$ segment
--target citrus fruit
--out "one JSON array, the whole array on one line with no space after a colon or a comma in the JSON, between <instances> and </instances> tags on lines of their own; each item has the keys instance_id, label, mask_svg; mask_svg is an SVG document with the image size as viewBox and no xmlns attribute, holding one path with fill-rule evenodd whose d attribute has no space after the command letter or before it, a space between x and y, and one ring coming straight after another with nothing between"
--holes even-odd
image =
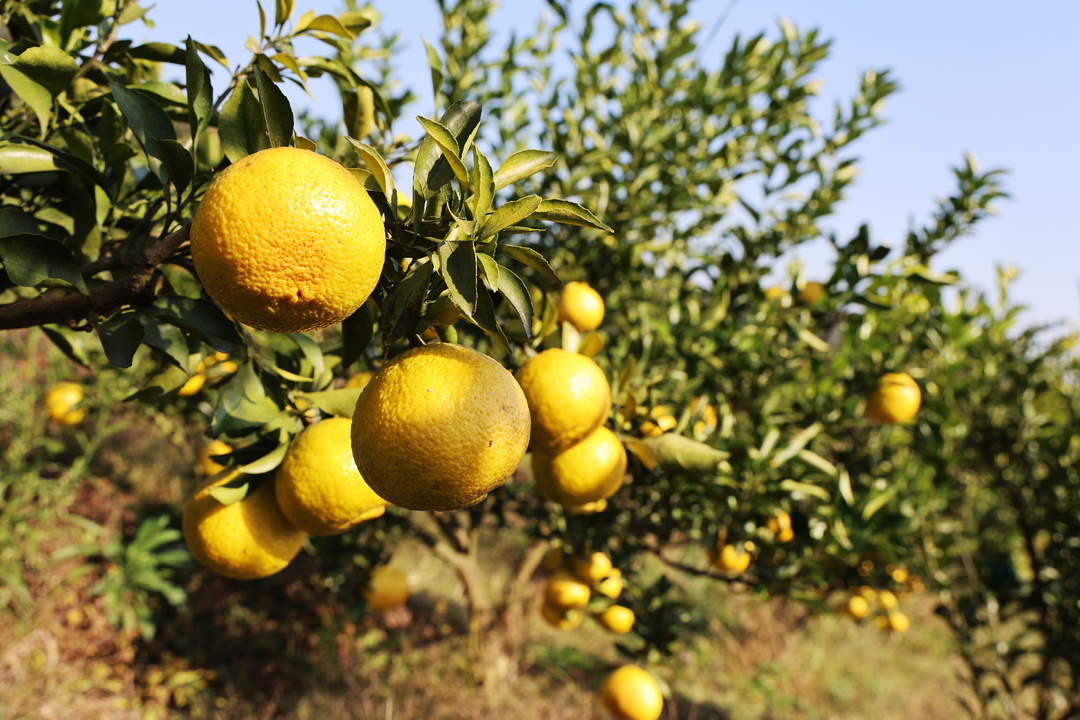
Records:
<instances>
[{"instance_id":1,"label":"citrus fruit","mask_svg":"<svg viewBox=\"0 0 1080 720\"><path fill-rule=\"evenodd\" d=\"M580 442L554 455L538 452L533 452L532 467L537 487L545 498L568 507L575 507L610 497L622 486L627 463L626 453L622 444L611 430L601 426Z\"/></svg>"},{"instance_id":2,"label":"citrus fruit","mask_svg":"<svg viewBox=\"0 0 1080 720\"><path fill-rule=\"evenodd\" d=\"M567 512L573 516L584 514L593 514L603 512L606 508L608 503L606 499L602 499L579 506L575 506L571 505L566 507Z\"/></svg>"},{"instance_id":3,"label":"citrus fruit","mask_svg":"<svg viewBox=\"0 0 1080 720\"><path fill-rule=\"evenodd\" d=\"M867 600L860 595L854 595L849 598L847 606L848 610L853 617L860 619L867 617L869 613L869 604Z\"/></svg>"},{"instance_id":4,"label":"citrus fruit","mask_svg":"<svg viewBox=\"0 0 1080 720\"><path fill-rule=\"evenodd\" d=\"M383 515L387 502L372 491L357 469L351 446L351 419L332 417L311 425L293 440L284 459L277 469L275 481L275 495L282 512L297 527L312 535L328 535L339 534L363 521Z\"/></svg>"},{"instance_id":5,"label":"citrus fruit","mask_svg":"<svg viewBox=\"0 0 1080 720\"><path fill-rule=\"evenodd\" d=\"M902 583L906 582L909 576L908 571L904 568L897 568L891 572L891 576L894 581L898 583Z\"/></svg>"},{"instance_id":6,"label":"citrus fruit","mask_svg":"<svg viewBox=\"0 0 1080 720\"><path fill-rule=\"evenodd\" d=\"M781 287L777 286L773 286L766 289L764 293L766 300L770 302L781 300L786 295L786 291Z\"/></svg>"},{"instance_id":7,"label":"citrus fruit","mask_svg":"<svg viewBox=\"0 0 1080 720\"><path fill-rule=\"evenodd\" d=\"M872 588L868 586L861 586L858 591L860 595L868 601L872 602L876 600L878 596L877 591Z\"/></svg>"},{"instance_id":8,"label":"citrus fruit","mask_svg":"<svg viewBox=\"0 0 1080 720\"><path fill-rule=\"evenodd\" d=\"M738 550L735 545L725 544L715 553L715 558L713 564L716 568L724 572L739 574L746 571L751 561L751 555L746 549Z\"/></svg>"},{"instance_id":9,"label":"citrus fruit","mask_svg":"<svg viewBox=\"0 0 1080 720\"><path fill-rule=\"evenodd\" d=\"M882 607L887 610L894 610L898 605L898 600L892 592L888 590L881 590L877 596L877 600Z\"/></svg>"},{"instance_id":10,"label":"citrus fruit","mask_svg":"<svg viewBox=\"0 0 1080 720\"><path fill-rule=\"evenodd\" d=\"M210 476L218 473L225 469L225 466L214 460L212 456L225 454L231 452L234 448L221 440L215 439L206 445L201 452L199 458L199 465L205 475Z\"/></svg>"},{"instance_id":11,"label":"citrus fruit","mask_svg":"<svg viewBox=\"0 0 1080 720\"><path fill-rule=\"evenodd\" d=\"M515 471L528 446L530 431L529 409L524 394L512 375L491 357L459 345L439 343L411 349L390 360L361 394L353 415L352 446L358 469L373 490L389 502L411 510L455 510L479 503Z\"/></svg>"},{"instance_id":12,"label":"citrus fruit","mask_svg":"<svg viewBox=\"0 0 1080 720\"><path fill-rule=\"evenodd\" d=\"M204 386L206 379L205 375L201 371L190 376L178 392L178 396L185 397L197 394Z\"/></svg>"},{"instance_id":13,"label":"citrus fruit","mask_svg":"<svg viewBox=\"0 0 1080 720\"><path fill-rule=\"evenodd\" d=\"M895 611L888 614L888 622L889 626L894 632L901 633L907 632L910 628L910 620L903 612Z\"/></svg>"},{"instance_id":14,"label":"citrus fruit","mask_svg":"<svg viewBox=\"0 0 1080 720\"><path fill-rule=\"evenodd\" d=\"M568 609L563 609L545 601L541 608L541 614L544 620L557 629L564 630L572 630L580 626L584 618L584 614L582 610L574 608Z\"/></svg>"},{"instance_id":15,"label":"citrus fruit","mask_svg":"<svg viewBox=\"0 0 1080 720\"><path fill-rule=\"evenodd\" d=\"M825 285L819 282L812 281L806 283L800 292L800 300L807 305L814 305L826 296L826 289Z\"/></svg>"},{"instance_id":16,"label":"citrus fruit","mask_svg":"<svg viewBox=\"0 0 1080 720\"><path fill-rule=\"evenodd\" d=\"M630 632L635 622L635 615L632 610L623 606L616 605L612 605L602 612L598 619L603 626L610 631L617 634L624 634Z\"/></svg>"},{"instance_id":17,"label":"citrus fruit","mask_svg":"<svg viewBox=\"0 0 1080 720\"><path fill-rule=\"evenodd\" d=\"M399 570L390 566L379 566L372 571L369 583L364 593L371 611L378 612L395 607L404 603L409 598L409 589L406 576Z\"/></svg>"},{"instance_id":18,"label":"citrus fruit","mask_svg":"<svg viewBox=\"0 0 1080 720\"><path fill-rule=\"evenodd\" d=\"M611 559L604 552L594 552L587 558L576 558L574 564L574 571L584 582L598 582L611 575L612 565Z\"/></svg>"},{"instance_id":19,"label":"citrus fruit","mask_svg":"<svg viewBox=\"0 0 1080 720\"><path fill-rule=\"evenodd\" d=\"M279 332L302 332L332 325L350 316L367 299L380 277L385 254L385 229L379 211L360 182L343 166L312 151L280 146L251 154L223 170L206 192L190 227L191 254L198 276L210 297L235 319L258 329Z\"/></svg>"},{"instance_id":20,"label":"citrus fruit","mask_svg":"<svg viewBox=\"0 0 1080 720\"><path fill-rule=\"evenodd\" d=\"M275 500L272 481L262 482L242 500L229 505L223 505L210 494L210 490L239 478L242 473L237 469L229 469L207 478L185 505L182 522L184 538L193 557L201 564L221 575L236 579L255 579L269 576L285 568L299 551L307 534L293 526L282 513Z\"/></svg>"},{"instance_id":21,"label":"citrus fruit","mask_svg":"<svg viewBox=\"0 0 1080 720\"><path fill-rule=\"evenodd\" d=\"M557 306L560 321L568 322L580 331L590 331L596 329L603 321L605 310L604 303L599 293L585 282L570 282L564 286Z\"/></svg>"},{"instance_id":22,"label":"citrus fruit","mask_svg":"<svg viewBox=\"0 0 1080 720\"><path fill-rule=\"evenodd\" d=\"M543 561L543 566L548 572L553 572L562 566L563 562L563 552L561 546L553 546L546 551Z\"/></svg>"},{"instance_id":23,"label":"citrus fruit","mask_svg":"<svg viewBox=\"0 0 1080 720\"><path fill-rule=\"evenodd\" d=\"M60 425L71 426L75 425L82 421L86 414L86 408L72 408L84 399L84 391L79 384L72 382L60 382L53 386L43 397L51 419Z\"/></svg>"},{"instance_id":24,"label":"citrus fruit","mask_svg":"<svg viewBox=\"0 0 1080 720\"><path fill-rule=\"evenodd\" d=\"M598 590L601 594L613 599L618 598L622 591L623 587L623 580L620 573L616 576L617 569L613 569L613 574L600 582L598 586Z\"/></svg>"},{"instance_id":25,"label":"citrus fruit","mask_svg":"<svg viewBox=\"0 0 1080 720\"><path fill-rule=\"evenodd\" d=\"M565 570L558 570L550 577L545 592L545 601L562 610L585 607L590 600L591 592L590 586Z\"/></svg>"},{"instance_id":26,"label":"citrus fruit","mask_svg":"<svg viewBox=\"0 0 1080 720\"><path fill-rule=\"evenodd\" d=\"M530 359L517 371L516 376L527 399L532 421L532 447L550 453L570 447L583 439L604 423L611 409L611 395L610 386L602 370L590 358L558 348L550 348Z\"/></svg>"},{"instance_id":27,"label":"citrus fruit","mask_svg":"<svg viewBox=\"0 0 1080 720\"><path fill-rule=\"evenodd\" d=\"M659 720L663 707L663 696L659 685L651 674L635 666L627 665L617 669L608 676L601 689L601 704L618 720Z\"/></svg>"},{"instance_id":28,"label":"citrus fruit","mask_svg":"<svg viewBox=\"0 0 1080 720\"><path fill-rule=\"evenodd\" d=\"M919 387L912 377L906 373L890 373L882 376L879 387L870 393L868 399L867 413L869 417L883 424L901 424L910 421L918 412L921 402L921 393Z\"/></svg>"},{"instance_id":29,"label":"citrus fruit","mask_svg":"<svg viewBox=\"0 0 1080 720\"><path fill-rule=\"evenodd\" d=\"M782 543L788 542L794 538L790 515L785 511L781 510L774 516L767 519L767 526L769 530L775 534L778 541Z\"/></svg>"},{"instance_id":30,"label":"citrus fruit","mask_svg":"<svg viewBox=\"0 0 1080 720\"><path fill-rule=\"evenodd\" d=\"M362 390L369 384L371 379L375 373L370 371L360 371L354 375L345 383L344 387L352 389L355 388Z\"/></svg>"}]
</instances>

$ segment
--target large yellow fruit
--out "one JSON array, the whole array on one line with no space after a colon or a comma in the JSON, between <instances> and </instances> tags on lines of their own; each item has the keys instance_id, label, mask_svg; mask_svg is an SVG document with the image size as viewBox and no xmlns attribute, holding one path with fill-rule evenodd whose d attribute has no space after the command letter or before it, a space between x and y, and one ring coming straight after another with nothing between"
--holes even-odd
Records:
<instances>
[{"instance_id":1,"label":"large yellow fruit","mask_svg":"<svg viewBox=\"0 0 1080 720\"><path fill-rule=\"evenodd\" d=\"M376 493L393 504L412 510L455 510L479 503L513 473L527 449L530 432L529 410L524 394L512 375L491 357L460 345L437 343L411 349L392 359L373 379L361 395L353 415L352 446L358 469Z\"/></svg>"},{"instance_id":2,"label":"large yellow fruit","mask_svg":"<svg viewBox=\"0 0 1080 720\"><path fill-rule=\"evenodd\" d=\"M611 558L603 552L594 552L587 558L576 558L573 567L575 572L583 581L593 583L598 582L609 576L613 568Z\"/></svg>"},{"instance_id":3,"label":"large yellow fruit","mask_svg":"<svg viewBox=\"0 0 1080 720\"><path fill-rule=\"evenodd\" d=\"M387 502L372 491L357 469L351 446L351 419L332 417L310 426L294 439L286 456L276 472L275 491L277 502L285 516L297 527L312 535L332 535L341 533L361 522L378 517L384 513Z\"/></svg>"},{"instance_id":4,"label":"large yellow fruit","mask_svg":"<svg viewBox=\"0 0 1080 720\"><path fill-rule=\"evenodd\" d=\"M378 612L403 604L409 598L409 589L406 576L398 569L388 566L379 566L373 570L367 587L364 594L371 611Z\"/></svg>"},{"instance_id":5,"label":"large yellow fruit","mask_svg":"<svg viewBox=\"0 0 1080 720\"><path fill-rule=\"evenodd\" d=\"M184 538L193 557L201 564L221 575L236 579L254 579L266 577L284 569L299 551L307 534L293 526L282 513L275 500L273 482L263 482L242 500L227 506L222 504L209 493L212 488L231 482L242 474L238 469L230 469L206 479L185 506L182 524Z\"/></svg>"},{"instance_id":6,"label":"large yellow fruit","mask_svg":"<svg viewBox=\"0 0 1080 720\"><path fill-rule=\"evenodd\" d=\"M545 592L545 602L561 610L566 610L585 607L590 600L591 592L590 586L566 570L558 570L550 577Z\"/></svg>"},{"instance_id":7,"label":"large yellow fruit","mask_svg":"<svg viewBox=\"0 0 1080 720\"><path fill-rule=\"evenodd\" d=\"M849 598L847 608L851 615L858 619L864 619L869 613L869 604L867 600L860 595L853 595Z\"/></svg>"},{"instance_id":8,"label":"large yellow fruit","mask_svg":"<svg viewBox=\"0 0 1080 720\"><path fill-rule=\"evenodd\" d=\"M350 316L369 296L380 277L385 255L385 229L379 211L360 182L343 166L316 152L281 146L251 154L225 169L208 189L196 213L190 230L192 259L201 282L212 299L237 320L263 330L294 333L330 326Z\"/></svg>"},{"instance_id":9,"label":"large yellow fruit","mask_svg":"<svg viewBox=\"0 0 1080 720\"><path fill-rule=\"evenodd\" d=\"M618 605L612 605L603 611L598 618L600 623L607 629L612 632L618 634L625 634L630 632L633 627L636 618L634 613L631 609Z\"/></svg>"},{"instance_id":10,"label":"large yellow fruit","mask_svg":"<svg viewBox=\"0 0 1080 720\"><path fill-rule=\"evenodd\" d=\"M86 414L86 408L72 408L84 399L84 392L81 386L73 382L59 382L46 393L44 400L52 420L60 425L71 426L75 425L82 421Z\"/></svg>"},{"instance_id":11,"label":"large yellow fruit","mask_svg":"<svg viewBox=\"0 0 1080 720\"><path fill-rule=\"evenodd\" d=\"M663 709L663 698L659 683L647 672L634 666L627 665L619 668L609 675L601 688L601 704L618 720L658 720Z\"/></svg>"},{"instance_id":12,"label":"large yellow fruit","mask_svg":"<svg viewBox=\"0 0 1080 720\"><path fill-rule=\"evenodd\" d=\"M538 452L533 452L532 467L537 487L545 498L568 507L577 507L609 497L617 492L622 485L627 464L625 448L614 433L605 427L599 427L589 436L577 444L554 455Z\"/></svg>"},{"instance_id":13,"label":"large yellow fruit","mask_svg":"<svg viewBox=\"0 0 1080 720\"><path fill-rule=\"evenodd\" d=\"M611 409L611 389L603 372L590 358L558 348L551 348L528 360L517 372L516 376L527 399L532 419L532 449L553 453L576 444L604 423Z\"/></svg>"},{"instance_id":14,"label":"large yellow fruit","mask_svg":"<svg viewBox=\"0 0 1080 720\"><path fill-rule=\"evenodd\" d=\"M825 285L819 282L812 281L806 283L800 292L800 300L807 305L814 305L825 297L827 293Z\"/></svg>"},{"instance_id":15,"label":"large yellow fruit","mask_svg":"<svg viewBox=\"0 0 1080 720\"><path fill-rule=\"evenodd\" d=\"M919 387L912 377L906 373L890 373L882 376L879 387L870 393L868 399L867 414L873 419L884 424L901 424L910 421L918 412L921 402L921 393Z\"/></svg>"},{"instance_id":16,"label":"large yellow fruit","mask_svg":"<svg viewBox=\"0 0 1080 720\"><path fill-rule=\"evenodd\" d=\"M735 545L725 544L717 550L713 564L718 569L724 572L736 574L740 574L748 569L752 558L750 553L745 548L741 550L737 549Z\"/></svg>"},{"instance_id":17,"label":"large yellow fruit","mask_svg":"<svg viewBox=\"0 0 1080 720\"><path fill-rule=\"evenodd\" d=\"M580 626L584 618L584 612L580 609L575 608L567 609L563 609L556 606L549 602L545 601L541 608L541 615L546 622L557 629L564 630L572 630Z\"/></svg>"},{"instance_id":18,"label":"large yellow fruit","mask_svg":"<svg viewBox=\"0 0 1080 720\"><path fill-rule=\"evenodd\" d=\"M895 611L888 614L888 625L891 630L898 633L906 633L910 628L910 620L903 612Z\"/></svg>"},{"instance_id":19,"label":"large yellow fruit","mask_svg":"<svg viewBox=\"0 0 1080 720\"><path fill-rule=\"evenodd\" d=\"M586 283L582 282L570 282L565 285L561 294L557 309L561 321L568 322L580 331L590 331L596 329L602 323L605 312L604 302L598 292Z\"/></svg>"},{"instance_id":20,"label":"large yellow fruit","mask_svg":"<svg viewBox=\"0 0 1080 720\"><path fill-rule=\"evenodd\" d=\"M232 446L218 439L214 439L204 447L199 456L199 465L206 476L214 475L225 469L225 466L214 460L212 456L227 454L233 450Z\"/></svg>"}]
</instances>

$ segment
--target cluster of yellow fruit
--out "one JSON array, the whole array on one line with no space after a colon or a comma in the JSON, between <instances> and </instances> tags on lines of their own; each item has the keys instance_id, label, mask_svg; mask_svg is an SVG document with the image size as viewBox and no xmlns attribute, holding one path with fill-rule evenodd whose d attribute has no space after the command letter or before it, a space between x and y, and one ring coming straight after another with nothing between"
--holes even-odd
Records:
<instances>
[{"instance_id":1,"label":"cluster of yellow fruit","mask_svg":"<svg viewBox=\"0 0 1080 720\"><path fill-rule=\"evenodd\" d=\"M800 290L799 295L799 300L804 304L810 306L814 305L823 299L826 295L826 288L823 283L815 281L811 281L806 283ZM788 292L779 286L773 286L766 289L764 294L767 301L771 302L782 301L788 296Z\"/></svg>"},{"instance_id":2,"label":"cluster of yellow fruit","mask_svg":"<svg viewBox=\"0 0 1080 720\"><path fill-rule=\"evenodd\" d=\"M546 499L564 506L573 512L595 512L604 509L607 499L622 486L627 463L625 448L614 433L604 425L611 408L611 390L603 371L588 357L558 348L550 348L528 360L517 372L517 379L528 403L532 427L531 440L533 473L539 490Z\"/></svg>"},{"instance_id":3,"label":"cluster of yellow fruit","mask_svg":"<svg viewBox=\"0 0 1080 720\"><path fill-rule=\"evenodd\" d=\"M84 419L87 412L87 407L76 407L84 398L84 391L78 383L64 381L56 384L45 394L44 401L52 421L64 426L75 426Z\"/></svg>"},{"instance_id":4,"label":"cluster of yellow fruit","mask_svg":"<svg viewBox=\"0 0 1080 720\"><path fill-rule=\"evenodd\" d=\"M644 438L657 437L678 427L678 421L666 405L657 405L650 410L649 415L650 419L642 423L640 427L640 433ZM704 436L716 429L719 419L716 407L705 402L704 398L699 396L692 399L688 410L692 416L700 411L699 419L695 421L692 431L695 436Z\"/></svg>"},{"instance_id":5,"label":"cluster of yellow fruit","mask_svg":"<svg viewBox=\"0 0 1080 720\"><path fill-rule=\"evenodd\" d=\"M581 625L585 615L585 610L592 600L593 590L612 600L618 600L623 588L622 571L613 566L610 557L602 552L595 552L587 557L566 557L558 546L550 550L545 558L544 564L550 575L545 590L541 614L545 621L559 630L572 630ZM636 619L632 609L613 603L591 613L595 620L608 630L617 634L630 633Z\"/></svg>"},{"instance_id":6,"label":"cluster of yellow fruit","mask_svg":"<svg viewBox=\"0 0 1080 720\"><path fill-rule=\"evenodd\" d=\"M847 610L853 617L859 620L867 618L871 611L871 603L876 602L881 609L881 613L877 614L874 619L876 625L883 630L888 630L899 633L905 633L910 627L910 620L905 614L897 609L899 601L895 594L888 590L877 591L867 585L851 591L847 604Z\"/></svg>"},{"instance_id":7,"label":"cluster of yellow fruit","mask_svg":"<svg viewBox=\"0 0 1080 720\"><path fill-rule=\"evenodd\" d=\"M737 544L727 543L728 535L726 530L722 529L718 531L717 546L709 553L709 559L712 566L723 573L733 577L743 573L748 569L753 558L753 554L757 549L756 543L748 539L741 543L742 547ZM785 510L780 510L766 519L766 528L771 532L774 539L780 543L785 543L795 539L790 516Z\"/></svg>"},{"instance_id":8,"label":"cluster of yellow fruit","mask_svg":"<svg viewBox=\"0 0 1080 720\"><path fill-rule=\"evenodd\" d=\"M217 352L203 360L199 361L195 372L178 391L178 396L187 397L197 394L204 386L208 378L208 371L213 370L213 375L218 376L235 373L239 369L236 363L228 359L229 354L221 352Z\"/></svg>"}]
</instances>

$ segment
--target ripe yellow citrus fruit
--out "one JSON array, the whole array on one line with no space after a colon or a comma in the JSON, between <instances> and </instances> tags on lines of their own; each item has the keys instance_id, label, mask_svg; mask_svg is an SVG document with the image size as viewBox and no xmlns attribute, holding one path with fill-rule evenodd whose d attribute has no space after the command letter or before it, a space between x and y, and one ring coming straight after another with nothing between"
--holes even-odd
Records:
<instances>
[{"instance_id":1,"label":"ripe yellow citrus fruit","mask_svg":"<svg viewBox=\"0 0 1080 720\"><path fill-rule=\"evenodd\" d=\"M773 286L766 289L764 294L767 301L771 302L779 300L783 298L786 292L781 286Z\"/></svg>"},{"instance_id":2,"label":"ripe yellow citrus fruit","mask_svg":"<svg viewBox=\"0 0 1080 720\"><path fill-rule=\"evenodd\" d=\"M223 170L208 189L194 217L190 231L192 260L205 290L230 316L253 327L274 332L302 332L332 325L350 316L368 297L379 279L384 262L385 230L379 211L360 182L343 166L316 152L281 146L251 154Z\"/></svg>"},{"instance_id":3,"label":"ripe yellow citrus fruit","mask_svg":"<svg viewBox=\"0 0 1080 720\"><path fill-rule=\"evenodd\" d=\"M293 526L282 513L275 500L272 481L262 482L242 500L227 506L223 505L210 494L211 489L237 479L242 473L236 469L230 469L206 479L185 506L182 524L184 538L193 557L201 564L221 575L236 579L254 579L266 577L284 569L299 551L307 534Z\"/></svg>"},{"instance_id":4,"label":"ripe yellow citrus fruit","mask_svg":"<svg viewBox=\"0 0 1080 720\"><path fill-rule=\"evenodd\" d=\"M583 581L593 583L598 582L611 575L612 565L611 558L602 552L594 552L587 558L577 558L574 563L574 571Z\"/></svg>"},{"instance_id":5,"label":"ripe yellow citrus fruit","mask_svg":"<svg viewBox=\"0 0 1080 720\"><path fill-rule=\"evenodd\" d=\"M622 591L623 587L623 580L620 573L619 575L613 575L603 580L599 583L598 590L600 593L612 599L618 598Z\"/></svg>"},{"instance_id":6,"label":"ripe yellow citrus fruit","mask_svg":"<svg viewBox=\"0 0 1080 720\"><path fill-rule=\"evenodd\" d=\"M545 592L545 601L561 610L586 607L590 599L591 591L589 585L565 570L558 570L550 577Z\"/></svg>"},{"instance_id":7,"label":"ripe yellow citrus fruit","mask_svg":"<svg viewBox=\"0 0 1080 720\"><path fill-rule=\"evenodd\" d=\"M541 611L541 615L546 622L557 629L562 630L572 630L580 626L584 618L584 612L578 608L563 609L546 601L542 604Z\"/></svg>"},{"instance_id":8,"label":"ripe yellow citrus fruit","mask_svg":"<svg viewBox=\"0 0 1080 720\"><path fill-rule=\"evenodd\" d=\"M627 665L619 668L609 675L601 688L601 704L618 720L658 720L663 709L663 698L659 683L647 672L634 666Z\"/></svg>"},{"instance_id":9,"label":"ripe yellow citrus fruit","mask_svg":"<svg viewBox=\"0 0 1080 720\"><path fill-rule=\"evenodd\" d=\"M633 627L635 620L635 614L631 609L617 605L612 605L601 613L599 617L599 621L605 628L614 633L619 634L629 633Z\"/></svg>"},{"instance_id":10,"label":"ripe yellow citrus fruit","mask_svg":"<svg viewBox=\"0 0 1080 720\"><path fill-rule=\"evenodd\" d=\"M455 510L479 503L513 473L527 449L530 432L530 416L525 396L512 375L491 357L459 345L439 343L414 348L395 357L373 378L360 397L353 415L352 446L358 469L373 490L387 501L411 510Z\"/></svg>"},{"instance_id":11,"label":"ripe yellow citrus fruit","mask_svg":"<svg viewBox=\"0 0 1080 720\"><path fill-rule=\"evenodd\" d=\"M826 289L825 285L819 282L812 281L806 283L800 292L800 300L807 305L814 305L826 296Z\"/></svg>"},{"instance_id":12,"label":"ripe yellow citrus fruit","mask_svg":"<svg viewBox=\"0 0 1080 720\"><path fill-rule=\"evenodd\" d=\"M847 606L848 610L853 617L860 619L866 618L869 613L869 604L867 600L860 595L853 595L849 600Z\"/></svg>"},{"instance_id":13,"label":"ripe yellow citrus fruit","mask_svg":"<svg viewBox=\"0 0 1080 720\"><path fill-rule=\"evenodd\" d=\"M551 348L528 360L517 372L516 376L527 399L532 420L532 445L534 449L551 453L567 448L579 442L604 423L611 409L611 395L610 386L602 370L590 358L558 348Z\"/></svg>"},{"instance_id":14,"label":"ripe yellow citrus fruit","mask_svg":"<svg viewBox=\"0 0 1080 720\"><path fill-rule=\"evenodd\" d=\"M902 583L906 582L909 576L908 571L904 568L898 568L892 571L891 576L894 581L898 583Z\"/></svg>"},{"instance_id":15,"label":"ripe yellow citrus fruit","mask_svg":"<svg viewBox=\"0 0 1080 720\"><path fill-rule=\"evenodd\" d=\"M372 571L369 583L364 593L371 611L378 612L395 607L404 603L409 598L409 588L406 576L399 570L390 566L379 566Z\"/></svg>"},{"instance_id":16,"label":"ripe yellow citrus fruit","mask_svg":"<svg viewBox=\"0 0 1080 720\"><path fill-rule=\"evenodd\" d=\"M877 598L877 591L869 586L861 586L857 592L868 601L871 602L875 601Z\"/></svg>"},{"instance_id":17,"label":"ripe yellow citrus fruit","mask_svg":"<svg viewBox=\"0 0 1080 720\"><path fill-rule=\"evenodd\" d=\"M887 610L894 610L898 605L898 600L892 592L888 590L883 590L878 593L877 598L878 601L883 608Z\"/></svg>"},{"instance_id":18,"label":"ripe yellow citrus fruit","mask_svg":"<svg viewBox=\"0 0 1080 720\"><path fill-rule=\"evenodd\" d=\"M748 569L751 561L751 554L745 549L741 550L737 549L735 545L725 544L715 554L715 558L712 564L719 570L729 573L740 574Z\"/></svg>"},{"instance_id":19,"label":"ripe yellow citrus fruit","mask_svg":"<svg viewBox=\"0 0 1080 720\"><path fill-rule=\"evenodd\" d=\"M894 632L901 633L907 632L910 628L910 620L904 613L897 611L889 612L888 619L889 626Z\"/></svg>"},{"instance_id":20,"label":"ripe yellow citrus fruit","mask_svg":"<svg viewBox=\"0 0 1080 720\"><path fill-rule=\"evenodd\" d=\"M178 395L182 397L187 397L197 394L204 386L206 379L205 375L201 372L197 372L190 377L178 391Z\"/></svg>"},{"instance_id":21,"label":"ripe yellow citrus fruit","mask_svg":"<svg viewBox=\"0 0 1080 720\"><path fill-rule=\"evenodd\" d=\"M59 382L46 393L44 400L51 419L60 425L71 426L75 425L82 421L87 411L86 407L74 409L72 408L84 399L84 392L81 386L73 382Z\"/></svg>"},{"instance_id":22,"label":"ripe yellow citrus fruit","mask_svg":"<svg viewBox=\"0 0 1080 720\"><path fill-rule=\"evenodd\" d=\"M351 446L351 420L334 416L310 426L295 438L276 473L275 490L277 502L285 516L297 527L312 535L332 535L341 533L361 522L382 516L388 503L372 491L357 469Z\"/></svg>"},{"instance_id":23,"label":"ripe yellow citrus fruit","mask_svg":"<svg viewBox=\"0 0 1080 720\"><path fill-rule=\"evenodd\" d=\"M779 542L784 543L792 540L794 536L790 516L787 512L781 510L774 516L767 519L767 526L769 530L775 534Z\"/></svg>"},{"instance_id":24,"label":"ripe yellow citrus fruit","mask_svg":"<svg viewBox=\"0 0 1080 720\"><path fill-rule=\"evenodd\" d=\"M570 515L593 514L603 512L606 508L608 503L607 499L602 499L579 506L566 506L566 510Z\"/></svg>"},{"instance_id":25,"label":"ripe yellow citrus fruit","mask_svg":"<svg viewBox=\"0 0 1080 720\"><path fill-rule=\"evenodd\" d=\"M906 373L890 373L882 376L879 387L872 391L868 397L867 413L869 417L883 424L902 424L911 420L918 412L921 402L921 393L919 387L912 377Z\"/></svg>"},{"instance_id":26,"label":"ripe yellow citrus fruit","mask_svg":"<svg viewBox=\"0 0 1080 720\"><path fill-rule=\"evenodd\" d=\"M580 331L590 331L599 327L603 320L605 312L604 302L598 292L586 283L582 282L570 282L565 285L561 294L557 309L561 321L568 322Z\"/></svg>"},{"instance_id":27,"label":"ripe yellow citrus fruit","mask_svg":"<svg viewBox=\"0 0 1080 720\"><path fill-rule=\"evenodd\" d=\"M231 452L234 448L221 440L215 439L206 445L201 452L199 458L199 465L205 475L208 476L215 475L226 468L211 457L225 454Z\"/></svg>"},{"instance_id":28,"label":"ripe yellow citrus fruit","mask_svg":"<svg viewBox=\"0 0 1080 720\"><path fill-rule=\"evenodd\" d=\"M568 507L576 507L610 497L622 486L627 464L625 448L612 431L602 426L580 442L554 455L538 452L533 452L532 467L537 487L545 498Z\"/></svg>"},{"instance_id":29,"label":"ripe yellow citrus fruit","mask_svg":"<svg viewBox=\"0 0 1080 720\"><path fill-rule=\"evenodd\" d=\"M356 388L363 390L369 384L371 379L375 373L370 371L360 371L354 375L345 383L344 388Z\"/></svg>"}]
</instances>

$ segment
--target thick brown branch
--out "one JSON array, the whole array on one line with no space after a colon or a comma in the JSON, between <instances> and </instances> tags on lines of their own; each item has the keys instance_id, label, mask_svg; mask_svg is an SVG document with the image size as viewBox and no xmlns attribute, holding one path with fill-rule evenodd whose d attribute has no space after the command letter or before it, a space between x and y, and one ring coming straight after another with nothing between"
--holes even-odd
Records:
<instances>
[{"instance_id":1,"label":"thick brown branch","mask_svg":"<svg viewBox=\"0 0 1080 720\"><path fill-rule=\"evenodd\" d=\"M89 295L77 294L49 294L0 306L0 330L32 327L56 323L68 324L85 319L92 312L102 314L147 297L153 292L153 279L156 267L188 240L188 224L149 247L135 264L127 277L95 287Z\"/></svg>"}]
</instances>

